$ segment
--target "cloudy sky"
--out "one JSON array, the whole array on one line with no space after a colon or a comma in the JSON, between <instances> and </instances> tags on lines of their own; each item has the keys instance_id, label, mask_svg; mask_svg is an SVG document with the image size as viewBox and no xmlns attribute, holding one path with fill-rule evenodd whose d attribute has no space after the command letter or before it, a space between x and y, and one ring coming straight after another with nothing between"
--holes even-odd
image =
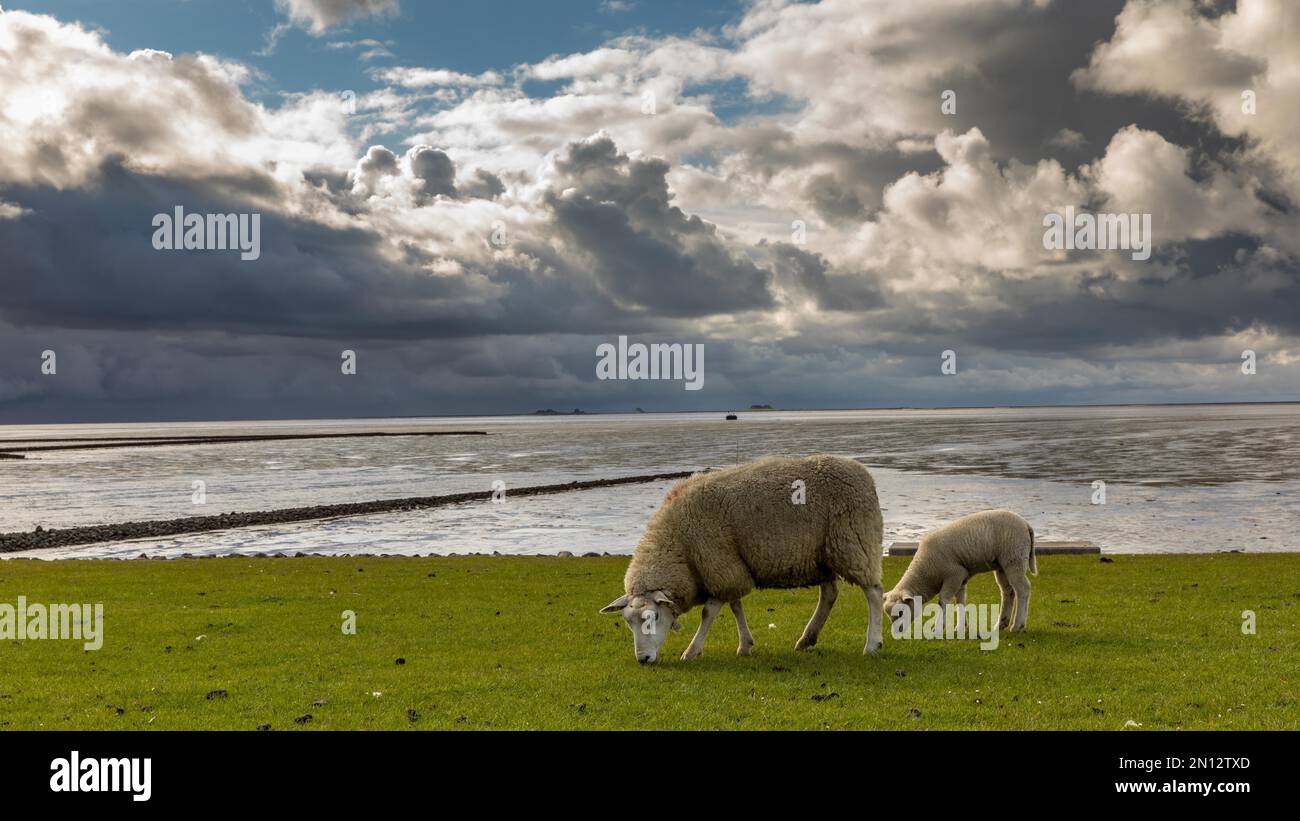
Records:
<instances>
[{"instance_id":1,"label":"cloudy sky","mask_svg":"<svg viewBox=\"0 0 1300 821\"><path fill-rule=\"evenodd\" d=\"M1300 400L1300 5L1290 0L821 0L700 0L426 3L409 0L160 0L0 3L0 422L368 416L528 412L538 408L685 410L750 406L831 407ZM596 347L623 334L634 341L703 344L705 388L687 392L680 381L597 381ZM1151 214L1154 253L1044 249L1043 216L1071 205L1079 212ZM155 250L153 216L181 206L189 213L260 213L261 253ZM341 373L341 351L356 351L357 374ZM957 374L940 373L943 351L956 352ZM1257 374L1241 373L1244 350L1256 351ZM56 352L57 373L42 373L43 351Z\"/></svg>"}]
</instances>

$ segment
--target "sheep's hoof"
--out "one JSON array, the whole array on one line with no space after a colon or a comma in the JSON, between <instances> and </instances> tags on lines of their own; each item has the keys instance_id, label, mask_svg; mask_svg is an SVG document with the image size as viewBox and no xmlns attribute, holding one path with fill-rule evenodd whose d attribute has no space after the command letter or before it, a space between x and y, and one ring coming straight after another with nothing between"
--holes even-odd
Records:
<instances>
[{"instance_id":1,"label":"sheep's hoof","mask_svg":"<svg viewBox=\"0 0 1300 821\"><path fill-rule=\"evenodd\" d=\"M874 644L868 643L864 648L864 655L874 655L883 647L883 642L878 642Z\"/></svg>"},{"instance_id":2,"label":"sheep's hoof","mask_svg":"<svg viewBox=\"0 0 1300 821\"><path fill-rule=\"evenodd\" d=\"M688 661L697 658L702 654L702 650L696 650L688 647L681 656L681 660Z\"/></svg>"},{"instance_id":3,"label":"sheep's hoof","mask_svg":"<svg viewBox=\"0 0 1300 821\"><path fill-rule=\"evenodd\" d=\"M1010 622L1002 622L1000 621L997 626L998 631L1008 631Z\"/></svg>"},{"instance_id":4,"label":"sheep's hoof","mask_svg":"<svg viewBox=\"0 0 1300 821\"><path fill-rule=\"evenodd\" d=\"M738 656L749 656L753 645L751 644L742 644L738 646L737 653Z\"/></svg>"},{"instance_id":5,"label":"sheep's hoof","mask_svg":"<svg viewBox=\"0 0 1300 821\"><path fill-rule=\"evenodd\" d=\"M798 651L810 648L816 645L818 638L817 636L811 636L803 635L796 643L795 650Z\"/></svg>"}]
</instances>

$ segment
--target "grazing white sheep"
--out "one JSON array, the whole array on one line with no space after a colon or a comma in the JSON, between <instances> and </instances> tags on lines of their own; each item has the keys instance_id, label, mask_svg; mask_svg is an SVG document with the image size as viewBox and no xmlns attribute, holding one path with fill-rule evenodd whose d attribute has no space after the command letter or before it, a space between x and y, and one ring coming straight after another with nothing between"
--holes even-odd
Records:
<instances>
[{"instance_id":1,"label":"grazing white sheep","mask_svg":"<svg viewBox=\"0 0 1300 821\"><path fill-rule=\"evenodd\" d=\"M821 455L803 458L771 457L733 468L695 475L677 484L647 526L624 578L625 594L602 609L602 613L620 612L634 636L636 658L643 664L655 661L669 629L680 629L676 618L698 604L704 605L700 628L681 658L690 659L701 654L708 631L724 604L729 604L738 621L739 655L748 655L753 643L740 600L754 588L790 588L820 585L819 602L795 649L814 646L837 596L837 577L864 588L871 608L865 653L874 653L882 644L883 593L881 584L882 520L874 481L865 467L854 460Z\"/></svg>"},{"instance_id":2,"label":"grazing white sheep","mask_svg":"<svg viewBox=\"0 0 1300 821\"><path fill-rule=\"evenodd\" d=\"M1002 593L998 629L1022 630L1026 627L1030 594L1030 585L1025 570L1037 575L1033 528L1022 518L1007 510L989 510L965 516L925 535L903 577L885 597L885 611L892 618L902 613L898 608L924 602L938 594L940 606L945 606L955 598L960 618L964 611L968 578L980 572L994 571ZM1014 624L1010 623L1013 601L1016 610ZM914 621L921 614L914 612L910 615Z\"/></svg>"}]
</instances>

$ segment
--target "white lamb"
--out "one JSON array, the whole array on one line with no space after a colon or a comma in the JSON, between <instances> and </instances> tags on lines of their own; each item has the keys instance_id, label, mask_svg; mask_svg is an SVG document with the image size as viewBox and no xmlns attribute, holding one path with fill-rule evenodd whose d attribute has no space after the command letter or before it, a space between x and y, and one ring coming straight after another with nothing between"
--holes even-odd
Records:
<instances>
[{"instance_id":1,"label":"white lamb","mask_svg":"<svg viewBox=\"0 0 1300 821\"><path fill-rule=\"evenodd\" d=\"M918 598L920 605L937 594L942 608L955 598L960 616L964 611L968 578L979 573L994 570L1001 592L1001 604L998 628L1016 631L1026 628L1031 587L1025 570L1037 575L1033 528L1022 518L1007 510L989 510L962 517L924 536L904 575L884 599L885 612L891 619L903 614L898 608L912 606ZM1016 610L1014 623L1010 622L1013 604ZM912 612L913 621L921 615Z\"/></svg>"}]
</instances>

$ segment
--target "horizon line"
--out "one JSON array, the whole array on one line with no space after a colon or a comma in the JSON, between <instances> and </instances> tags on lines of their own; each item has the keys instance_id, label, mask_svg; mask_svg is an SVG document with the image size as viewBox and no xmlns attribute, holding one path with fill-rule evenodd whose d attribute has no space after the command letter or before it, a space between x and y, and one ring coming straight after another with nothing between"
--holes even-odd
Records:
<instances>
[{"instance_id":1,"label":"horizon line","mask_svg":"<svg viewBox=\"0 0 1300 821\"><path fill-rule=\"evenodd\" d=\"M627 410L584 411L579 408L567 412L550 409L509 413L481 413L375 416L269 417L254 417L79 421L75 422L0 422L0 428L10 427L94 425L279 422L320 422L335 421L354 422L420 419L448 419L601 416L628 415L771 413L775 412L800 413L825 412L888 411L1005 410L1168 407L1266 406L1300 404L1300 399L1275 400L1201 402L1169 402L1029 404L969 405L926 406L918 405L862 407L730 407L696 410L645 410L638 408Z\"/></svg>"}]
</instances>

